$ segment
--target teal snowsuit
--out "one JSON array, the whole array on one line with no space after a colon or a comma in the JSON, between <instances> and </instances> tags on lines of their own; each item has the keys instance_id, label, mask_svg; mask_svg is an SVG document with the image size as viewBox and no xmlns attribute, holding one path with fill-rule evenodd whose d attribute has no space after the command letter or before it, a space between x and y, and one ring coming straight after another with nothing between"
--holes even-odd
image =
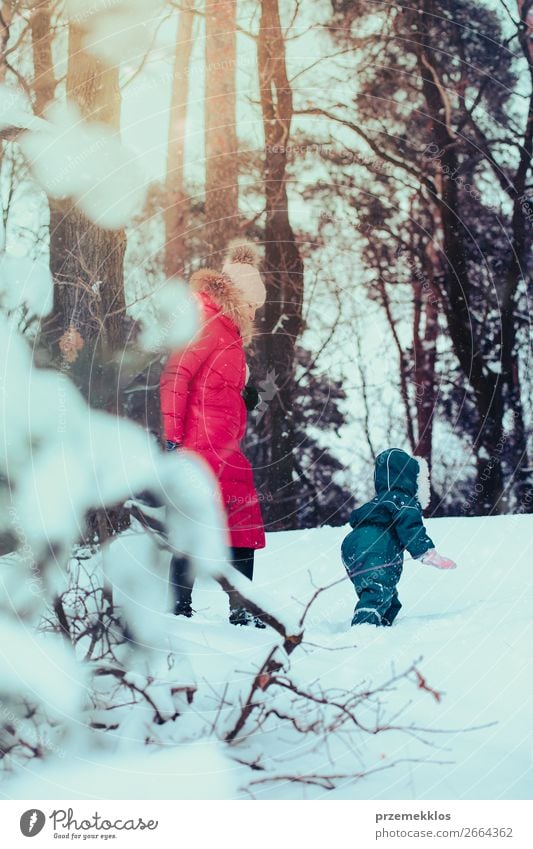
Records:
<instances>
[{"instance_id":1,"label":"teal snowsuit","mask_svg":"<svg viewBox=\"0 0 533 849\"><path fill-rule=\"evenodd\" d=\"M396 588L403 570L403 553L406 548L413 558L418 558L435 546L426 531L423 523L421 503L417 499L419 466L418 461L400 449L387 449L376 458L374 477L376 497L351 513L349 522L353 529L343 540L341 551L343 563L354 586L359 599L354 611L352 625L364 623L387 626L392 624L401 607Z\"/></svg>"}]
</instances>

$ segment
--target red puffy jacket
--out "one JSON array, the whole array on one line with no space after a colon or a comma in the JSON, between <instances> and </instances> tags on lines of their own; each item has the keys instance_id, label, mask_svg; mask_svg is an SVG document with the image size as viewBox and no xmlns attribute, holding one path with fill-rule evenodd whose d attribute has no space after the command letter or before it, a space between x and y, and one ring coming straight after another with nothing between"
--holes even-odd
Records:
<instances>
[{"instance_id":1,"label":"red puffy jacket","mask_svg":"<svg viewBox=\"0 0 533 849\"><path fill-rule=\"evenodd\" d=\"M165 438L196 452L206 460L218 478L222 499L227 513L231 546L260 549L265 546L264 528L250 464L241 452L240 443L246 430L246 408L241 394L246 382L246 367L242 335L245 325L233 287L225 286L222 278L214 272L202 271L192 276L191 285L199 287L204 316L202 329L184 350L177 351L170 356L163 370L160 381L161 408Z\"/></svg>"}]
</instances>

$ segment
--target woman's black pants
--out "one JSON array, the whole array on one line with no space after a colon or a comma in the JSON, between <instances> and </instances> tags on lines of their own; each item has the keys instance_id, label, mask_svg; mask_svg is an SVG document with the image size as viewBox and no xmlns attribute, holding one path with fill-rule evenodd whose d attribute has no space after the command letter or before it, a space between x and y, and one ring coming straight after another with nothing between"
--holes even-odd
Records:
<instances>
[{"instance_id":1,"label":"woman's black pants","mask_svg":"<svg viewBox=\"0 0 533 849\"><path fill-rule=\"evenodd\" d=\"M191 605L192 591L194 583L194 578L191 573L190 562L186 557L172 556L170 571L170 582L174 608L178 605ZM230 551L230 562L239 572L251 581L253 577L254 563L254 548L232 547ZM234 610L240 605L232 598L230 592L230 609Z\"/></svg>"}]
</instances>

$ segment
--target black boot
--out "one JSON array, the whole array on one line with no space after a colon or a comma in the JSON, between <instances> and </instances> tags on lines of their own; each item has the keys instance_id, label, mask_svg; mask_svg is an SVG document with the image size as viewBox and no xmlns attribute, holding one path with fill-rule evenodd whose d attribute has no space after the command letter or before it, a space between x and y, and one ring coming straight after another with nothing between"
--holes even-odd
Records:
<instances>
[{"instance_id":1,"label":"black boot","mask_svg":"<svg viewBox=\"0 0 533 849\"><path fill-rule=\"evenodd\" d=\"M170 588L173 600L172 609L174 615L190 618L193 614L192 603L192 595L193 581L191 578L190 564L187 558L181 557L173 556L170 568Z\"/></svg>"},{"instance_id":2,"label":"black boot","mask_svg":"<svg viewBox=\"0 0 533 849\"><path fill-rule=\"evenodd\" d=\"M229 618L229 622L234 625L247 626L252 626L259 629L265 629L266 626L259 617L253 615L243 607L239 607L231 610Z\"/></svg>"},{"instance_id":3,"label":"black boot","mask_svg":"<svg viewBox=\"0 0 533 849\"><path fill-rule=\"evenodd\" d=\"M231 610L229 617L229 621L232 625L239 626L247 626L252 624L252 617L250 613L243 607L238 607Z\"/></svg>"},{"instance_id":4,"label":"black boot","mask_svg":"<svg viewBox=\"0 0 533 849\"><path fill-rule=\"evenodd\" d=\"M188 618L191 618L193 614L193 610L190 602L181 600L176 602L174 609L174 615L179 616L184 616Z\"/></svg>"},{"instance_id":5,"label":"black boot","mask_svg":"<svg viewBox=\"0 0 533 849\"><path fill-rule=\"evenodd\" d=\"M251 626L261 629L266 628L265 624L257 617L253 615L243 607L238 605L237 599L230 592L230 613L229 620L232 625ZM240 573L251 581L253 580L254 562L254 549L248 548L234 548L232 550L231 560L232 564Z\"/></svg>"}]
</instances>

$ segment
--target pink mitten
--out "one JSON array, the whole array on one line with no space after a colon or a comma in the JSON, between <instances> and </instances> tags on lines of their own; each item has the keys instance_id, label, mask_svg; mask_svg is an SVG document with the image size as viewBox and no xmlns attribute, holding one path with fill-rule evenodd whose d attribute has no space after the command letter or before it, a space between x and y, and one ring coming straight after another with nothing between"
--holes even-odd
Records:
<instances>
[{"instance_id":1,"label":"pink mitten","mask_svg":"<svg viewBox=\"0 0 533 849\"><path fill-rule=\"evenodd\" d=\"M457 564L453 561L441 556L434 548L429 550L420 558L422 562L440 569L453 569L457 568Z\"/></svg>"}]
</instances>

